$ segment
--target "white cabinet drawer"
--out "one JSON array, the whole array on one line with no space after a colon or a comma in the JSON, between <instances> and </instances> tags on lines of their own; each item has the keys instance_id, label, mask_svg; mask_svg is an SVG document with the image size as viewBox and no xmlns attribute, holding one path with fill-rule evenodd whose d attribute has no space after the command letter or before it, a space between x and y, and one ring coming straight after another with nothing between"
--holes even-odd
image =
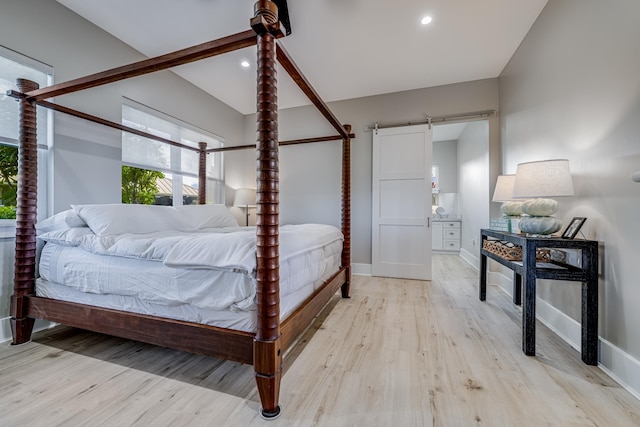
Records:
<instances>
[{"instance_id":1,"label":"white cabinet drawer","mask_svg":"<svg viewBox=\"0 0 640 427\"><path fill-rule=\"evenodd\" d=\"M443 238L446 239L459 239L460 237L460 230L459 228L455 229L447 229L445 228L443 232Z\"/></svg>"},{"instance_id":2,"label":"white cabinet drawer","mask_svg":"<svg viewBox=\"0 0 640 427\"><path fill-rule=\"evenodd\" d=\"M460 241L459 239L455 240L446 240L445 238L444 243L444 250L449 250L453 251L456 250L456 251L460 249Z\"/></svg>"},{"instance_id":3,"label":"white cabinet drawer","mask_svg":"<svg viewBox=\"0 0 640 427\"><path fill-rule=\"evenodd\" d=\"M452 222L443 222L443 225L445 229L451 228L460 229L460 222L456 221Z\"/></svg>"}]
</instances>

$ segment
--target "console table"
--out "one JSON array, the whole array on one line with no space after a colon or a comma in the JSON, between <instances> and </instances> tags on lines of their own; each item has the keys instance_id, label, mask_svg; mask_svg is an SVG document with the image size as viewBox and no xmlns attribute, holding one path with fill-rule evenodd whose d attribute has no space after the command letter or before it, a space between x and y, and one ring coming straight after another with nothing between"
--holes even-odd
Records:
<instances>
[{"instance_id":1,"label":"console table","mask_svg":"<svg viewBox=\"0 0 640 427\"><path fill-rule=\"evenodd\" d=\"M523 234L517 234L481 228L482 243L480 251L480 266L479 297L481 301L486 300L487 270L487 257L494 260L514 271L514 287L513 298L515 303L520 303L521 287L524 286L524 299L522 311L522 347L526 355L535 355L536 279L549 279L582 282L581 345L581 356L584 363L597 366L598 351L598 241L575 239L565 239L557 237L528 237ZM581 268L553 261L542 263L536 263L536 252L538 248L559 249L573 249L581 251ZM510 242L522 248L522 261L508 260L484 249L484 241L490 238Z\"/></svg>"}]
</instances>

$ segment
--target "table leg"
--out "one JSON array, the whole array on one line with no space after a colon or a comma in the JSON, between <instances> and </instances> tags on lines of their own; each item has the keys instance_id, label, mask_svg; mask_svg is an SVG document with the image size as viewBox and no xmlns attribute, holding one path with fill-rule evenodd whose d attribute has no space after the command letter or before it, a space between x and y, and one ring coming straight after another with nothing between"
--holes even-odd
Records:
<instances>
[{"instance_id":1,"label":"table leg","mask_svg":"<svg viewBox=\"0 0 640 427\"><path fill-rule=\"evenodd\" d=\"M598 300L597 283L582 282L582 308L581 331L581 355L583 362L592 365L598 365L598 336L597 331L598 325L598 308L597 310Z\"/></svg>"},{"instance_id":2,"label":"table leg","mask_svg":"<svg viewBox=\"0 0 640 427\"><path fill-rule=\"evenodd\" d=\"M523 263L525 274L522 278L524 290L524 299L522 311L522 335L522 341L523 351L527 356L535 356L535 346L536 298L535 245L526 245L523 248Z\"/></svg>"},{"instance_id":3,"label":"table leg","mask_svg":"<svg viewBox=\"0 0 640 427\"><path fill-rule=\"evenodd\" d=\"M479 289L479 298L482 302L486 300L487 272L487 256L482 254L480 256L480 266Z\"/></svg>"},{"instance_id":4,"label":"table leg","mask_svg":"<svg viewBox=\"0 0 640 427\"><path fill-rule=\"evenodd\" d=\"M598 365L598 272L598 267L597 250L595 246L586 250L582 250L582 265L589 273L588 281L582 283L582 296L581 343L581 355L583 362L592 365Z\"/></svg>"},{"instance_id":5,"label":"table leg","mask_svg":"<svg viewBox=\"0 0 640 427\"><path fill-rule=\"evenodd\" d=\"M513 303L517 305L521 305L522 301L522 276L518 274L518 273L514 271L513 276L513 289L512 293L513 299Z\"/></svg>"}]
</instances>

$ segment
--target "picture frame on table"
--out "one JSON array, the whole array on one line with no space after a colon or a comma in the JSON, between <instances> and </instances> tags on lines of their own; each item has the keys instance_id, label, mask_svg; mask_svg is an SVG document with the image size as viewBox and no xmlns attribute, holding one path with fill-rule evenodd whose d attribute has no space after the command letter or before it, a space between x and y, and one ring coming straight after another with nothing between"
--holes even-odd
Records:
<instances>
[{"instance_id":1,"label":"picture frame on table","mask_svg":"<svg viewBox=\"0 0 640 427\"><path fill-rule=\"evenodd\" d=\"M587 218L583 217L574 217L570 222L562 234L562 238L567 239L574 239L577 234L583 225Z\"/></svg>"}]
</instances>

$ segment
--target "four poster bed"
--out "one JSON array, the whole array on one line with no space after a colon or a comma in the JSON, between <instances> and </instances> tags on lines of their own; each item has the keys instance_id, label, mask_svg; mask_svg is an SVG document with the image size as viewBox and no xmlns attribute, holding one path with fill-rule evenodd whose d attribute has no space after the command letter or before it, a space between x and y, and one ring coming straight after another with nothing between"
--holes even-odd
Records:
<instances>
[{"instance_id":1,"label":"four poster bed","mask_svg":"<svg viewBox=\"0 0 640 427\"><path fill-rule=\"evenodd\" d=\"M341 124L309 84L277 39L283 37L274 2L259 0L255 6L255 15L251 20L251 30L154 58L40 89L34 82L18 79L18 90L8 93L20 101L20 122L19 173L14 294L11 299L11 322L14 344L29 342L35 319L43 319L71 326L181 350L253 364L262 407L260 413L269 420L280 415L279 394L283 353L340 288L343 297L348 297L350 282L350 141L350 126ZM249 293L239 298L255 304L255 325L221 327L189 320L133 312L120 308L121 303L94 305L81 299L48 298L46 289L37 289L36 280L36 232L37 164L36 109L38 105L118 129L186 148L192 148L55 104L49 103L45 99L173 67L257 44L257 145L210 149L202 142L197 149L200 155L199 203L205 203L206 157L208 153L234 149L255 148L257 152L257 216L253 252L247 252L253 263L245 269L254 271L254 294ZM278 166L278 146L330 140L342 140L342 227L338 236L316 246L325 252L326 245L333 246L333 262L329 262L311 279L312 289L282 310L281 303L281 244L290 245L289 231L279 226ZM275 60L277 60L339 134L293 141L278 142ZM58 215L49 224L65 222L66 226L47 230L48 247L60 252L78 250L76 242L90 238L94 248L104 244L99 239L110 234L104 230L114 225L114 219L129 214L116 210L124 207L86 205ZM206 247L218 245L208 241L194 250L201 258L196 260L187 253L186 259L195 263L196 283L204 282L210 270L202 270L201 262L207 262ZM137 260L127 259L120 267L120 276L114 273L116 285L136 279ZM180 245L171 240L163 240L165 230L153 228L147 231L160 233L159 239L144 243L154 254ZM50 264L39 266L45 282L55 283L59 281L51 252L44 251L41 258ZM216 209L207 205L198 210L193 206L189 214L201 225L216 216L205 209ZM164 277L169 268L189 268L181 264L170 266L163 257L164 265L156 263L156 278ZM90 265L95 259L86 260L66 255L69 264ZM184 225L179 231L201 238L193 229L200 226ZM298 270L304 263L283 267L287 270ZM215 237L225 239L228 233L216 230ZM116 209L112 216L100 216L111 208ZM88 283L96 280L95 276L82 279ZM79 221L79 226L69 226L70 222ZM149 212L142 212L142 218L149 218ZM162 211L171 217L176 212ZM250 280L244 277L241 288ZM202 299L202 295L185 298ZM218 223L212 227L227 227ZM287 314L281 322L281 313ZM145 209L149 207L123 209Z\"/></svg>"}]
</instances>

